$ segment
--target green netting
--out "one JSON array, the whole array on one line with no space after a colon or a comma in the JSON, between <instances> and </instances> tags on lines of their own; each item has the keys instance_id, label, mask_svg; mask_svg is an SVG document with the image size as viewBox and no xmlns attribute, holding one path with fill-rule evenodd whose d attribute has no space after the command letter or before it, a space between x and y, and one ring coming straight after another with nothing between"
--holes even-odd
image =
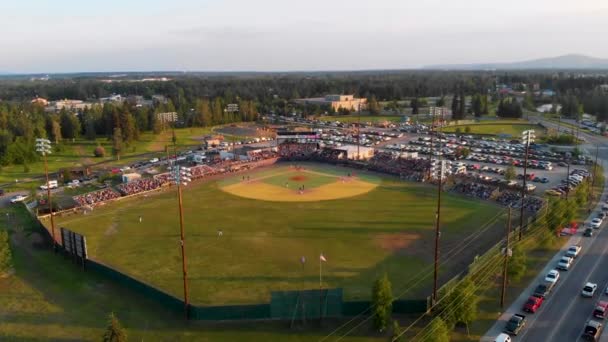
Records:
<instances>
[{"instance_id":1,"label":"green netting","mask_svg":"<svg viewBox=\"0 0 608 342\"><path fill-rule=\"evenodd\" d=\"M270 314L272 319L293 320L298 320L317 319L325 317L338 317L342 316L342 305L343 291L340 287L336 289L310 290L294 291L281 291L271 292Z\"/></svg>"}]
</instances>

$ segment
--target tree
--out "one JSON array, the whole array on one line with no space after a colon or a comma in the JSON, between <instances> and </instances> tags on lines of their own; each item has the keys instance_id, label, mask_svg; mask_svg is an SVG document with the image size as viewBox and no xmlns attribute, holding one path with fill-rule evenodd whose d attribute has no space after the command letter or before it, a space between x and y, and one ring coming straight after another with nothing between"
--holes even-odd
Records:
<instances>
[{"instance_id":1,"label":"tree","mask_svg":"<svg viewBox=\"0 0 608 342\"><path fill-rule=\"evenodd\" d=\"M482 116L483 112L483 106L482 102L481 97L478 93L473 96L471 107L472 105L472 109L474 116L478 118Z\"/></svg>"},{"instance_id":2,"label":"tree","mask_svg":"<svg viewBox=\"0 0 608 342\"><path fill-rule=\"evenodd\" d=\"M423 332L424 336L422 340L424 342L450 342L450 330L448 326L441 317L435 317L432 321L428 329L428 333Z\"/></svg>"},{"instance_id":3,"label":"tree","mask_svg":"<svg viewBox=\"0 0 608 342\"><path fill-rule=\"evenodd\" d=\"M112 148L113 146L113 154L116 156L117 160L120 160L120 155L123 148L123 141L121 129L117 126L114 130L112 139L113 143Z\"/></svg>"},{"instance_id":4,"label":"tree","mask_svg":"<svg viewBox=\"0 0 608 342\"><path fill-rule=\"evenodd\" d=\"M457 321L462 323L467 326L467 333L469 324L476 320L478 308L479 298L476 292L475 284L473 282L469 277L465 277L459 284L456 290L457 295L460 300L460 304L457 309L455 315Z\"/></svg>"},{"instance_id":5,"label":"tree","mask_svg":"<svg viewBox=\"0 0 608 342\"><path fill-rule=\"evenodd\" d=\"M108 325L102 339L103 342L127 342L127 336L126 332L115 315L111 313L108 320Z\"/></svg>"},{"instance_id":6,"label":"tree","mask_svg":"<svg viewBox=\"0 0 608 342\"><path fill-rule=\"evenodd\" d=\"M452 99L451 109L452 111L452 119L457 120L463 119L459 111L460 109L459 101L457 93L456 95L455 93Z\"/></svg>"},{"instance_id":7,"label":"tree","mask_svg":"<svg viewBox=\"0 0 608 342\"><path fill-rule=\"evenodd\" d=\"M60 116L61 134L64 138L70 139L74 139L78 137L80 133L80 122L75 115L64 110L63 109Z\"/></svg>"},{"instance_id":8,"label":"tree","mask_svg":"<svg viewBox=\"0 0 608 342\"><path fill-rule=\"evenodd\" d=\"M393 297L391 284L386 273L383 276L375 281L372 292L372 304L373 308L372 314L374 318L374 327L380 331L384 331L388 326L391 317Z\"/></svg>"},{"instance_id":9,"label":"tree","mask_svg":"<svg viewBox=\"0 0 608 342\"><path fill-rule=\"evenodd\" d=\"M527 269L526 260L526 256L520 244L516 244L512 250L512 254L509 260L507 270L508 276L510 280L517 281L521 280Z\"/></svg>"},{"instance_id":10,"label":"tree","mask_svg":"<svg viewBox=\"0 0 608 342\"><path fill-rule=\"evenodd\" d=\"M410 106L412 110L412 114L415 115L419 114L419 99L416 97L410 101Z\"/></svg>"},{"instance_id":11,"label":"tree","mask_svg":"<svg viewBox=\"0 0 608 342\"><path fill-rule=\"evenodd\" d=\"M12 267L12 254L10 248L8 231L4 230L0 230L0 275L4 274L9 271Z\"/></svg>"},{"instance_id":12,"label":"tree","mask_svg":"<svg viewBox=\"0 0 608 342\"><path fill-rule=\"evenodd\" d=\"M380 106L375 96L373 94L368 101L368 105L367 106L369 111L371 115L379 115L380 113Z\"/></svg>"},{"instance_id":13,"label":"tree","mask_svg":"<svg viewBox=\"0 0 608 342\"><path fill-rule=\"evenodd\" d=\"M56 145L59 143L62 138L62 129L60 123L55 120L53 120L51 124L52 126L52 131L51 135Z\"/></svg>"},{"instance_id":14,"label":"tree","mask_svg":"<svg viewBox=\"0 0 608 342\"><path fill-rule=\"evenodd\" d=\"M470 126L466 126L465 129L465 133L470 133L471 131L471 127Z\"/></svg>"},{"instance_id":15,"label":"tree","mask_svg":"<svg viewBox=\"0 0 608 342\"><path fill-rule=\"evenodd\" d=\"M441 107L445 106L446 101L445 100L445 96L441 96L438 100L437 99L436 106Z\"/></svg>"},{"instance_id":16,"label":"tree","mask_svg":"<svg viewBox=\"0 0 608 342\"><path fill-rule=\"evenodd\" d=\"M459 117L463 120L466 114L466 97L464 92L461 88L460 94L459 109Z\"/></svg>"},{"instance_id":17,"label":"tree","mask_svg":"<svg viewBox=\"0 0 608 342\"><path fill-rule=\"evenodd\" d=\"M515 179L517 175L516 172L515 167L512 165L510 165L506 168L504 176L505 180L510 181Z\"/></svg>"},{"instance_id":18,"label":"tree","mask_svg":"<svg viewBox=\"0 0 608 342\"><path fill-rule=\"evenodd\" d=\"M402 336L403 330L399 324L400 323L396 320L393 320L392 332L391 341L394 342L403 342L404 340L404 336Z\"/></svg>"},{"instance_id":19,"label":"tree","mask_svg":"<svg viewBox=\"0 0 608 342\"><path fill-rule=\"evenodd\" d=\"M97 157L104 157L106 153L105 148L103 146L99 145L94 149L94 156Z\"/></svg>"}]
</instances>

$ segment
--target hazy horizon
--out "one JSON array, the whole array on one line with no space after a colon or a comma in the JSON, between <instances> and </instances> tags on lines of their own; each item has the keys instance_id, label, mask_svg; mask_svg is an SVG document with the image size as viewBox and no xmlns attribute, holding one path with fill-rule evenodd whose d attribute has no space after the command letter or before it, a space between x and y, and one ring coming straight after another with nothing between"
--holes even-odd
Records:
<instances>
[{"instance_id":1,"label":"hazy horizon","mask_svg":"<svg viewBox=\"0 0 608 342\"><path fill-rule=\"evenodd\" d=\"M474 0L445 3L440 1L380 0L370 4L363 1L327 1L313 0L302 3L291 3L275 0L249 2L242 0L209 1L177 0L170 2L134 0L125 3L115 0L93 3L62 0L51 2L34 0L27 3L12 2L0 4L0 11L10 14L0 24L3 34L0 39L4 52L0 57L0 71L12 73L48 73L150 71L246 71L257 72L280 71L324 71L412 69L439 64L468 64L513 62L571 54L579 54L599 58L608 58L608 47L600 42L608 33L604 20L608 15L608 3L597 0L585 0L575 3L563 0L511 1L508 7L496 0Z\"/></svg>"}]
</instances>

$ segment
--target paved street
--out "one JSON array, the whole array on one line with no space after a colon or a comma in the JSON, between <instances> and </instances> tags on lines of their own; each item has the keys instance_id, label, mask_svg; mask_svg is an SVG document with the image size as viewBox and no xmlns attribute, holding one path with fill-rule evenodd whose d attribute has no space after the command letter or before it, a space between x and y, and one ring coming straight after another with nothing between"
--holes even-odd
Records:
<instances>
[{"instance_id":1,"label":"paved street","mask_svg":"<svg viewBox=\"0 0 608 342\"><path fill-rule=\"evenodd\" d=\"M608 285L608 270L605 266L608 262L608 233L604 225L597 235L590 238L584 238L581 231L575 236L571 237L570 241L563 249L568 249L570 244L579 243L583 246L582 254L577 258L573 266L569 271L561 272L561 280L536 314L526 314L528 318L527 325L519 335L512 340L519 341L578 341L583 332L584 324L591 316L596 302L601 299L608 300L608 296L603 294L605 289ZM554 257L505 312L481 340L492 341L502 331L507 320L515 313L520 313L524 303L536 286L555 265L563 253L563 250L557 253ZM590 155L594 155L596 146L599 146L599 159L603 161L608 160L608 143L606 139L598 136L581 133L589 144L584 146ZM587 281L598 283L598 291L592 299L582 298L580 294L582 288ZM602 334L602 340L608 340L608 333ZM590 216L595 216L599 210L599 205ZM544 122L547 126L552 127L557 125L549 122ZM608 178L608 172L605 168L604 173ZM602 197L605 198L606 190Z\"/></svg>"}]
</instances>

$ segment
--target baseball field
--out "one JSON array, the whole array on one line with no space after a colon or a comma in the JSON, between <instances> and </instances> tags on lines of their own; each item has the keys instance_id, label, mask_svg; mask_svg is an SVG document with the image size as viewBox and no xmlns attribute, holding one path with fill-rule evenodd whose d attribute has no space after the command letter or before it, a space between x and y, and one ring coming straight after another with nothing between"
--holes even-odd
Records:
<instances>
[{"instance_id":1,"label":"baseball field","mask_svg":"<svg viewBox=\"0 0 608 342\"><path fill-rule=\"evenodd\" d=\"M319 257L322 253L327 261L322 264L322 286L343 288L347 300L369 299L373 281L386 271L397 289L432 264L436 190L428 185L401 181L397 178L340 167L309 163L294 165L284 163L261 169L188 184L183 194L187 254L191 303L201 305L242 304L268 302L272 290L314 289L319 287ZM178 207L174 188L164 192L120 201L95 208L91 213L56 218L57 225L86 235L90 257L181 298L182 294ZM453 245L477 230L498 213L499 208L491 204L448 194L443 197L441 244ZM430 283L430 279L413 289L411 295L420 295Z\"/></svg>"}]
</instances>

